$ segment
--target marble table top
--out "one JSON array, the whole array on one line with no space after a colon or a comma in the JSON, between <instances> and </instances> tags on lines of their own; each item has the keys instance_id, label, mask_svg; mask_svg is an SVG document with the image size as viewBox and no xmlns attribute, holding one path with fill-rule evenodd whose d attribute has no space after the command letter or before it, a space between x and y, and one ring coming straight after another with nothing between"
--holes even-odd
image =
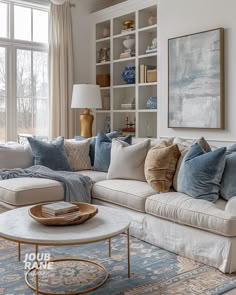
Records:
<instances>
[{"instance_id":1,"label":"marble table top","mask_svg":"<svg viewBox=\"0 0 236 295\"><path fill-rule=\"evenodd\" d=\"M82 224L78 225L62 226L47 226L40 223L31 218L28 213L30 206L8 211L0 214L0 237L13 240L24 243L29 243L41 245L67 245L94 242L98 240L103 240L119 234L127 230L130 224L130 218L122 212L116 209L103 206L98 206L98 212L96 216Z\"/></svg>"}]
</instances>

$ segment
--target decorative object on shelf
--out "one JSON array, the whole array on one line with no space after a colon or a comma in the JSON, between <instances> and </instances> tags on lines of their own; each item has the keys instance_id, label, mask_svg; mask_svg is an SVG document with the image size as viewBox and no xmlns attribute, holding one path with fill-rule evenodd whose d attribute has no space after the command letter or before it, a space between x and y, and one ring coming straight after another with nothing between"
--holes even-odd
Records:
<instances>
[{"instance_id":1,"label":"decorative object on shelf","mask_svg":"<svg viewBox=\"0 0 236 295\"><path fill-rule=\"evenodd\" d=\"M171 128L205 128L224 129L224 40L224 28L215 29L174 38L168 40L168 71L168 127Z\"/></svg>"},{"instance_id":2,"label":"decorative object on shelf","mask_svg":"<svg viewBox=\"0 0 236 295\"><path fill-rule=\"evenodd\" d=\"M80 224L90 219L96 215L98 211L97 207L94 205L85 203L75 202L71 204L78 205L80 210L78 216L74 217L76 218L71 220L64 216L52 217L44 217L42 211L42 204L39 204L30 208L29 210L29 214L32 218L41 223L45 225L65 225Z\"/></svg>"},{"instance_id":3,"label":"decorative object on shelf","mask_svg":"<svg viewBox=\"0 0 236 295\"><path fill-rule=\"evenodd\" d=\"M120 54L120 58L128 58L134 56L135 56L135 52L131 50L134 48L135 44L135 40L134 38L130 36L126 36L124 41L123 42L124 47L126 48L124 52Z\"/></svg>"},{"instance_id":4,"label":"decorative object on shelf","mask_svg":"<svg viewBox=\"0 0 236 295\"><path fill-rule=\"evenodd\" d=\"M150 26L156 24L157 22L157 17L152 15L150 15L148 19L148 23Z\"/></svg>"},{"instance_id":5,"label":"decorative object on shelf","mask_svg":"<svg viewBox=\"0 0 236 295\"><path fill-rule=\"evenodd\" d=\"M105 132L108 133L111 131L111 123L110 116L106 116L105 123Z\"/></svg>"},{"instance_id":6,"label":"decorative object on shelf","mask_svg":"<svg viewBox=\"0 0 236 295\"><path fill-rule=\"evenodd\" d=\"M147 46L146 53L152 53L157 51L157 38L154 38L152 41L152 45L151 46Z\"/></svg>"},{"instance_id":7,"label":"decorative object on shelf","mask_svg":"<svg viewBox=\"0 0 236 295\"><path fill-rule=\"evenodd\" d=\"M110 86L110 74L97 74L96 77L96 84L99 85L101 86L99 87L106 87Z\"/></svg>"},{"instance_id":8,"label":"decorative object on shelf","mask_svg":"<svg viewBox=\"0 0 236 295\"><path fill-rule=\"evenodd\" d=\"M125 66L124 70L121 73L121 75L124 81L128 84L134 84L135 82L135 66L133 65L128 65L130 66Z\"/></svg>"},{"instance_id":9,"label":"decorative object on shelf","mask_svg":"<svg viewBox=\"0 0 236 295\"><path fill-rule=\"evenodd\" d=\"M102 97L102 109L105 110L110 110L110 96L106 96Z\"/></svg>"},{"instance_id":10,"label":"decorative object on shelf","mask_svg":"<svg viewBox=\"0 0 236 295\"><path fill-rule=\"evenodd\" d=\"M102 34L103 38L109 37L110 35L110 31L109 27L104 27L102 31Z\"/></svg>"},{"instance_id":11,"label":"decorative object on shelf","mask_svg":"<svg viewBox=\"0 0 236 295\"><path fill-rule=\"evenodd\" d=\"M89 138L87 137L92 137L92 126L94 118L94 117L91 113L91 108L101 108L102 106L100 87L98 85L80 84L75 84L73 87L73 92L72 97L71 108L80 108L84 109L81 115L80 116L80 135Z\"/></svg>"},{"instance_id":12,"label":"decorative object on shelf","mask_svg":"<svg viewBox=\"0 0 236 295\"><path fill-rule=\"evenodd\" d=\"M127 115L125 122L126 127L122 129L122 133L123 137L125 135L131 135L135 136L135 128L136 124L135 119L134 117L134 122L130 121L129 122L129 118Z\"/></svg>"},{"instance_id":13,"label":"decorative object on shelf","mask_svg":"<svg viewBox=\"0 0 236 295\"><path fill-rule=\"evenodd\" d=\"M150 96L147 101L147 108L150 109L157 109L157 97L155 96Z\"/></svg>"},{"instance_id":14,"label":"decorative object on shelf","mask_svg":"<svg viewBox=\"0 0 236 295\"><path fill-rule=\"evenodd\" d=\"M134 29L134 20L127 20L123 22L123 24L125 28L121 30L121 33L130 32L128 31L133 31Z\"/></svg>"},{"instance_id":15,"label":"decorative object on shelf","mask_svg":"<svg viewBox=\"0 0 236 295\"><path fill-rule=\"evenodd\" d=\"M110 48L104 48L106 47L102 48L101 48L99 52L99 63L101 63L109 61L109 56L108 51L109 53Z\"/></svg>"}]
</instances>

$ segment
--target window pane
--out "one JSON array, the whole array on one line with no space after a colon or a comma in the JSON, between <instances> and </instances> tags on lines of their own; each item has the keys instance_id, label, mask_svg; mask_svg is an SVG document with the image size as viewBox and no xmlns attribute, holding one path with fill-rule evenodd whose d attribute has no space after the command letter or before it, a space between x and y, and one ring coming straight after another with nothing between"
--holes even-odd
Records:
<instances>
[{"instance_id":1,"label":"window pane","mask_svg":"<svg viewBox=\"0 0 236 295\"><path fill-rule=\"evenodd\" d=\"M1 47L0 48L0 142L5 142L6 136L5 132L6 130L6 49Z\"/></svg>"},{"instance_id":2,"label":"window pane","mask_svg":"<svg viewBox=\"0 0 236 295\"><path fill-rule=\"evenodd\" d=\"M18 6L15 5L14 8L14 38L17 39L22 40L26 40L30 41L31 39L31 9L29 8Z\"/></svg>"},{"instance_id":3,"label":"window pane","mask_svg":"<svg viewBox=\"0 0 236 295\"><path fill-rule=\"evenodd\" d=\"M33 12L33 41L38 42L48 43L48 12L37 10L34 9Z\"/></svg>"},{"instance_id":4,"label":"window pane","mask_svg":"<svg viewBox=\"0 0 236 295\"><path fill-rule=\"evenodd\" d=\"M8 9L8 5L5 3L0 3L0 37L8 37L7 34L7 25L8 19L7 15Z\"/></svg>"},{"instance_id":5,"label":"window pane","mask_svg":"<svg viewBox=\"0 0 236 295\"><path fill-rule=\"evenodd\" d=\"M49 103L48 94L49 96L48 89L48 53L42 52L38 52L34 51L33 54L33 84L34 106L34 134L44 136L48 136L49 128L48 129L49 123Z\"/></svg>"},{"instance_id":6,"label":"window pane","mask_svg":"<svg viewBox=\"0 0 236 295\"><path fill-rule=\"evenodd\" d=\"M22 133L26 133L33 134L32 117L32 102L31 79L31 50L17 50L17 134Z\"/></svg>"}]
</instances>

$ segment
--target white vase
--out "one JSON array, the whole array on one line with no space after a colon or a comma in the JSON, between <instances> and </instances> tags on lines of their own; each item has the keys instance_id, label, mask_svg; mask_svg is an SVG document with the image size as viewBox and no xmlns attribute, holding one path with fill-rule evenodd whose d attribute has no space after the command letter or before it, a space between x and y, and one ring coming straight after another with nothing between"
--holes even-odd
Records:
<instances>
[{"instance_id":1,"label":"white vase","mask_svg":"<svg viewBox=\"0 0 236 295\"><path fill-rule=\"evenodd\" d=\"M148 23L149 25L153 25L156 24L157 19L158 18L152 15L148 18Z\"/></svg>"},{"instance_id":2,"label":"white vase","mask_svg":"<svg viewBox=\"0 0 236 295\"><path fill-rule=\"evenodd\" d=\"M126 36L126 38L123 42L123 45L128 49L133 49L135 44L135 39L129 36Z\"/></svg>"}]
</instances>

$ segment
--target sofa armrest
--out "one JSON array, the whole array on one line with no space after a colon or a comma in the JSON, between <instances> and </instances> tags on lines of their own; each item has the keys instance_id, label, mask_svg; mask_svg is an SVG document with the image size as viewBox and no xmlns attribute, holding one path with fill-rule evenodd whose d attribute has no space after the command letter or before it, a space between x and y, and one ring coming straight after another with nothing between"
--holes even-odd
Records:
<instances>
[{"instance_id":1,"label":"sofa armrest","mask_svg":"<svg viewBox=\"0 0 236 295\"><path fill-rule=\"evenodd\" d=\"M225 207L225 211L230 213L236 216L236 196L233 196L235 197L230 198Z\"/></svg>"}]
</instances>

